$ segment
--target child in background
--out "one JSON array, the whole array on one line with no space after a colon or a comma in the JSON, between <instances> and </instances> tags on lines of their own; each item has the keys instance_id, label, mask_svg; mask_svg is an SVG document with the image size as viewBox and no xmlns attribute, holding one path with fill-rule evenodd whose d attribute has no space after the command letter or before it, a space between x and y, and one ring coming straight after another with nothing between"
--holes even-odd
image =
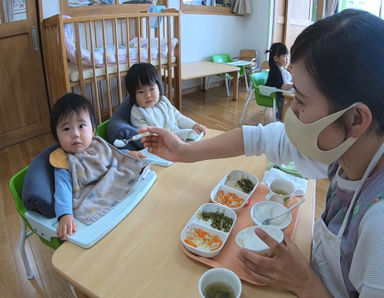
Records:
<instances>
[{"instance_id":1,"label":"child in background","mask_svg":"<svg viewBox=\"0 0 384 298\"><path fill-rule=\"evenodd\" d=\"M270 69L266 85L267 86L275 87L279 89L290 90L293 86L292 81L292 77L286 68L288 61L288 49L284 44L280 43L273 43L269 51L268 49L265 53L269 53L269 65ZM276 118L281 121L284 102L283 96L281 92L277 92L277 100L276 104L277 106Z\"/></svg>"},{"instance_id":2,"label":"child in background","mask_svg":"<svg viewBox=\"0 0 384 298\"><path fill-rule=\"evenodd\" d=\"M51 114L51 131L54 137L59 142L60 147L51 153L49 158L50 164L54 167L55 183L55 212L59 222L57 229L57 234L60 239L66 240L67 235L71 235L77 231L76 223L74 217L86 224L90 224L94 222L127 197L129 192L138 180L144 168L149 165L145 162L139 160L141 153L137 152L128 152L129 156L122 153L101 138L94 136L96 118L91 103L80 95L69 93L58 100L53 107Z\"/></svg>"},{"instance_id":3,"label":"child in background","mask_svg":"<svg viewBox=\"0 0 384 298\"><path fill-rule=\"evenodd\" d=\"M181 114L170 102L163 94L161 79L157 70L152 64L146 63L137 63L132 66L127 73L126 82L130 98L133 104L131 112L131 124L138 129L150 126L154 126L168 129L176 134L183 140L195 140L200 133L206 133L206 127Z\"/></svg>"}]
</instances>

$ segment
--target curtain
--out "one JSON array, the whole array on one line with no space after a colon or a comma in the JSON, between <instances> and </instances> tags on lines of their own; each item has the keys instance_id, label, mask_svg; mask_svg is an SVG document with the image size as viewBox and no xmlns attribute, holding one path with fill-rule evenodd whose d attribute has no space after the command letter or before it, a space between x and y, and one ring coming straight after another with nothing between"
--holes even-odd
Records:
<instances>
[{"instance_id":1,"label":"curtain","mask_svg":"<svg viewBox=\"0 0 384 298\"><path fill-rule=\"evenodd\" d=\"M325 8L324 17L330 16L336 13L337 12L338 0L325 0Z\"/></svg>"},{"instance_id":2,"label":"curtain","mask_svg":"<svg viewBox=\"0 0 384 298\"><path fill-rule=\"evenodd\" d=\"M233 0L232 3L232 12L237 15L250 15L252 11L251 0Z\"/></svg>"}]
</instances>

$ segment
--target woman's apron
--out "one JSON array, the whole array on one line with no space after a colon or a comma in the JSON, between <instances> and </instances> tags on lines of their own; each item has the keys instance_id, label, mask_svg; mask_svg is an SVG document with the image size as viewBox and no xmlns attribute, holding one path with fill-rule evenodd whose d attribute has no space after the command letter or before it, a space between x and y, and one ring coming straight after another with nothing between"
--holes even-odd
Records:
<instances>
[{"instance_id":1,"label":"woman's apron","mask_svg":"<svg viewBox=\"0 0 384 298\"><path fill-rule=\"evenodd\" d=\"M341 240L345 230L348 220L350 214L361 189L364 183L381 158L384 152L384 142L375 154L367 168L354 194L346 214L344 218L338 234L334 234L329 230L321 217L316 222L314 228L312 259L312 267L315 272L321 279L332 295L336 297L348 297L348 293L345 284L341 267ZM336 174L332 181L332 187L334 187ZM338 170L340 170L340 165Z\"/></svg>"}]
</instances>

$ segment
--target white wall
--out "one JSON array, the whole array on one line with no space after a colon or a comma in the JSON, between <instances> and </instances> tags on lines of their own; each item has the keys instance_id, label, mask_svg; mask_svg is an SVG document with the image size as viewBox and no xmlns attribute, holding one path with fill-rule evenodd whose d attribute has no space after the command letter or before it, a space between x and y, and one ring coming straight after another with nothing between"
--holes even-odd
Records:
<instances>
[{"instance_id":1,"label":"white wall","mask_svg":"<svg viewBox=\"0 0 384 298\"><path fill-rule=\"evenodd\" d=\"M239 56L240 49L256 49L259 53L261 57L261 61L265 60L264 52L269 46L270 26L271 4L272 0L252 0L252 14L249 16L233 16L211 15L189 14L181 14L181 47L182 63L204 60L209 60L211 55L221 53L227 53L233 56ZM43 0L43 17L46 18L60 12L59 0ZM180 9L180 0L169 0L169 7L172 8ZM185 88L200 84L200 80L183 82L183 88Z\"/></svg>"}]
</instances>

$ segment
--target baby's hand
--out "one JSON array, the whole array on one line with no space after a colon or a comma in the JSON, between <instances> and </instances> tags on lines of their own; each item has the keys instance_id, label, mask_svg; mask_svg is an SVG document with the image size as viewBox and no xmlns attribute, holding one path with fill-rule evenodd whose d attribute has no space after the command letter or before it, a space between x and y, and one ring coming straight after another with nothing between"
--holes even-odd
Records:
<instances>
[{"instance_id":1,"label":"baby's hand","mask_svg":"<svg viewBox=\"0 0 384 298\"><path fill-rule=\"evenodd\" d=\"M127 151L126 154L134 158L141 160L144 158L148 157L146 156L140 151Z\"/></svg>"},{"instance_id":2,"label":"baby's hand","mask_svg":"<svg viewBox=\"0 0 384 298\"><path fill-rule=\"evenodd\" d=\"M77 229L75 220L73 216L68 214L63 216L62 216L59 221L59 224L57 228L57 235L61 240L65 240L67 239L67 235L71 236L73 233L77 232Z\"/></svg>"},{"instance_id":3,"label":"baby's hand","mask_svg":"<svg viewBox=\"0 0 384 298\"><path fill-rule=\"evenodd\" d=\"M207 128L205 126L198 123L196 124L191 128L198 134L201 134L199 133L203 132L205 136Z\"/></svg>"}]
</instances>

